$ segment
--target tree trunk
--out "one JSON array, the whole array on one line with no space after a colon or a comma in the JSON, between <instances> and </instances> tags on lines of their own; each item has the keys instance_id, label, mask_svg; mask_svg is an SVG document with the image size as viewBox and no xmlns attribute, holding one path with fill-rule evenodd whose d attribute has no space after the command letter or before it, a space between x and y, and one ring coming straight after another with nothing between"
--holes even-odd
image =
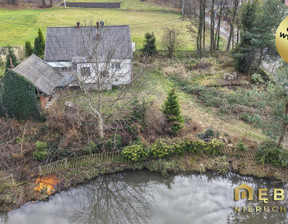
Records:
<instances>
[{"instance_id":1,"label":"tree trunk","mask_svg":"<svg viewBox=\"0 0 288 224\"><path fill-rule=\"evenodd\" d=\"M203 17L203 22L202 20L203 24L203 34L202 32L203 39L202 37L203 41L203 49L205 52L205 48L207 47L205 47L206 31L206 23L205 19L206 15L205 17L206 11L206 0L203 0L203 4L202 11L203 9L202 13Z\"/></svg>"},{"instance_id":2,"label":"tree trunk","mask_svg":"<svg viewBox=\"0 0 288 224\"><path fill-rule=\"evenodd\" d=\"M214 46L216 50L219 50L220 38L221 22L223 12L224 8L226 5L227 0L225 0L225 2L222 1L224 0L221 0L220 5L220 9L218 17L218 21L215 35L214 42Z\"/></svg>"},{"instance_id":3,"label":"tree trunk","mask_svg":"<svg viewBox=\"0 0 288 224\"><path fill-rule=\"evenodd\" d=\"M263 58L264 53L264 49L262 49L261 48L260 53L258 61L258 70L260 66Z\"/></svg>"},{"instance_id":4,"label":"tree trunk","mask_svg":"<svg viewBox=\"0 0 288 224\"><path fill-rule=\"evenodd\" d=\"M181 8L182 16L184 16L185 12L185 0L182 0L182 7Z\"/></svg>"},{"instance_id":5,"label":"tree trunk","mask_svg":"<svg viewBox=\"0 0 288 224\"><path fill-rule=\"evenodd\" d=\"M211 7L211 11L210 26L210 51L211 51L215 50L214 41L214 37L215 23L215 19L214 8L215 0L212 0Z\"/></svg>"},{"instance_id":6,"label":"tree trunk","mask_svg":"<svg viewBox=\"0 0 288 224\"><path fill-rule=\"evenodd\" d=\"M281 136L280 136L278 141L277 146L280 147L283 141L284 137L286 133L287 127L288 125L286 121L285 122L284 120L283 125ZM288 103L286 103L285 110L285 116L287 116L288 112Z\"/></svg>"},{"instance_id":7,"label":"tree trunk","mask_svg":"<svg viewBox=\"0 0 288 224\"><path fill-rule=\"evenodd\" d=\"M98 115L98 121L99 135L100 139L104 139L104 128L102 116L99 114Z\"/></svg>"},{"instance_id":8,"label":"tree trunk","mask_svg":"<svg viewBox=\"0 0 288 224\"><path fill-rule=\"evenodd\" d=\"M197 41L197 51L201 51L202 49L202 28L203 30L202 25L202 0L200 0L199 3L199 22L198 26Z\"/></svg>"},{"instance_id":9,"label":"tree trunk","mask_svg":"<svg viewBox=\"0 0 288 224\"><path fill-rule=\"evenodd\" d=\"M230 32L227 44L226 51L229 51L231 43L232 37L233 39L234 29L234 24L233 26L232 22L230 22Z\"/></svg>"},{"instance_id":10,"label":"tree trunk","mask_svg":"<svg viewBox=\"0 0 288 224\"><path fill-rule=\"evenodd\" d=\"M237 15L239 3L239 0L234 0L233 3L233 7L232 14L230 18L229 25L230 23L230 32L227 45L226 50L227 52L230 48L232 39L232 37L234 42L234 28L235 20Z\"/></svg>"}]
</instances>

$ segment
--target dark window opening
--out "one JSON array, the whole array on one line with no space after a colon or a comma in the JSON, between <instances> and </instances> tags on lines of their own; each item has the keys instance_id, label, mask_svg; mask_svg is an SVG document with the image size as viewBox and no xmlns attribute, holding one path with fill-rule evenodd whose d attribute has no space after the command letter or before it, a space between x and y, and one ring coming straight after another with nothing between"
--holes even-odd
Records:
<instances>
[{"instance_id":1,"label":"dark window opening","mask_svg":"<svg viewBox=\"0 0 288 224\"><path fill-rule=\"evenodd\" d=\"M113 69L119 70L121 67L121 63L117 62L118 63L112 63L111 68L112 66L112 70Z\"/></svg>"},{"instance_id":2,"label":"dark window opening","mask_svg":"<svg viewBox=\"0 0 288 224\"><path fill-rule=\"evenodd\" d=\"M81 67L81 68L80 72L82 77L86 77L91 75L91 72L90 67Z\"/></svg>"}]
</instances>

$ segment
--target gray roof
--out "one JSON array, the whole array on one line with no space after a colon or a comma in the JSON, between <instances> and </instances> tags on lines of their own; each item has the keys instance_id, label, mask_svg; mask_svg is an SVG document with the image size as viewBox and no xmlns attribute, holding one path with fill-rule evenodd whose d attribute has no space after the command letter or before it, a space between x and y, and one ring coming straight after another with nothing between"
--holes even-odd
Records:
<instances>
[{"instance_id":1,"label":"gray roof","mask_svg":"<svg viewBox=\"0 0 288 224\"><path fill-rule=\"evenodd\" d=\"M62 78L62 75L55 69L40 58L34 54L25 60L15 68L13 70L20 75L24 76L27 79L31 82L32 82L34 86L47 95L51 95L53 92L54 88L58 85Z\"/></svg>"},{"instance_id":2,"label":"gray roof","mask_svg":"<svg viewBox=\"0 0 288 224\"><path fill-rule=\"evenodd\" d=\"M132 59L132 44L131 40L130 29L128 25L123 25L119 26L105 26L97 28L96 26L80 26L80 28L74 27L47 27L47 31L44 60L49 62L54 61L70 61L79 60L83 62L104 61L108 59Z\"/></svg>"}]
</instances>

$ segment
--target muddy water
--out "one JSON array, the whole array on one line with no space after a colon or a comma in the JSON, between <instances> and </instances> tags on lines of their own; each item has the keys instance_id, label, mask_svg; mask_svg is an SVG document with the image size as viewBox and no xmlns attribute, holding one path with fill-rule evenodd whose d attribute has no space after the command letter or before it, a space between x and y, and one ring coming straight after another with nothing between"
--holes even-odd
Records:
<instances>
[{"instance_id":1,"label":"muddy water","mask_svg":"<svg viewBox=\"0 0 288 224\"><path fill-rule=\"evenodd\" d=\"M244 182L256 189L263 188L267 188L271 189L277 187L283 188L285 186L263 179L248 177L244 177L231 173L224 176L209 174L203 175L171 176L165 177L146 171L139 172L127 172L108 176L100 177L89 183L51 197L49 201L45 202L29 203L19 209L0 215L0 223L17 224L68 224L89 223L93 224L100 223L106 224L130 223L135 224L140 223L163 224L215 224L234 223L257 224L288 223L288 211L284 212L252 212L238 213L234 211L234 206L265 205L255 200L249 203L245 200L241 200L236 203L233 196L234 188ZM288 201L274 202L271 200L264 206L288 206Z\"/></svg>"}]
</instances>

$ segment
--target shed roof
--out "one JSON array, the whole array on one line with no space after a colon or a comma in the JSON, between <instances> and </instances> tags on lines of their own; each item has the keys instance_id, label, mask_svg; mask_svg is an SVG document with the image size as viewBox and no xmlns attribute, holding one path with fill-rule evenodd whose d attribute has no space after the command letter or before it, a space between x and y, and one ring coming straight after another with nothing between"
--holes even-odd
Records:
<instances>
[{"instance_id":1,"label":"shed roof","mask_svg":"<svg viewBox=\"0 0 288 224\"><path fill-rule=\"evenodd\" d=\"M54 61L65 61L82 60L82 62L88 62L92 57L94 61L97 57L97 61L105 61L108 59L132 59L132 44L131 40L130 29L128 25L122 25L120 26L101 26L97 28L97 26L92 26L68 27L47 27L47 31L44 60L49 62Z\"/></svg>"},{"instance_id":2,"label":"shed roof","mask_svg":"<svg viewBox=\"0 0 288 224\"><path fill-rule=\"evenodd\" d=\"M34 54L25 60L15 68L13 70L18 73L18 74L23 76L31 82L32 82L34 86L47 95L51 95L56 87L57 87L63 77L62 76L59 72L40 58Z\"/></svg>"}]
</instances>

